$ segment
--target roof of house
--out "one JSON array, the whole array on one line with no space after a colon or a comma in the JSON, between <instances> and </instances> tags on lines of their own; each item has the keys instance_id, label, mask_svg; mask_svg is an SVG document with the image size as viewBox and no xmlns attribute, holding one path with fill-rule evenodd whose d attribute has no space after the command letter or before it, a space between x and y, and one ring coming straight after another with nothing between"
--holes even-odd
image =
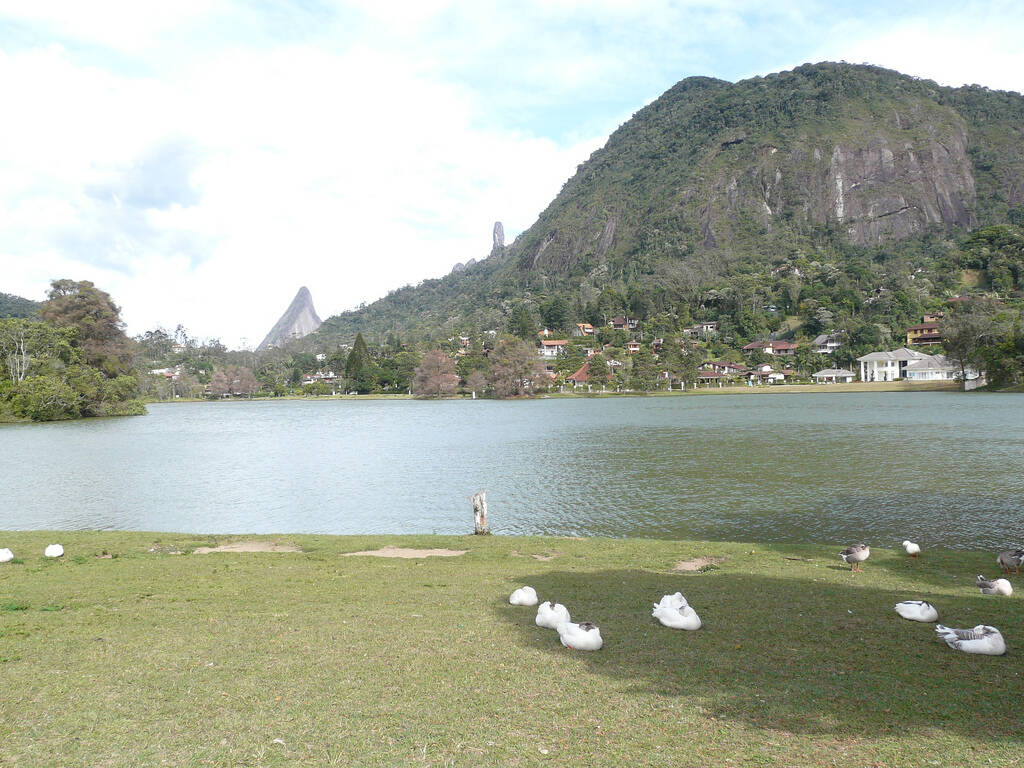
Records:
<instances>
[{"instance_id":1,"label":"roof of house","mask_svg":"<svg viewBox=\"0 0 1024 768\"><path fill-rule=\"evenodd\" d=\"M553 346L563 346L568 345L569 341L565 339L561 340L553 340L543 339L541 341L541 345L550 347Z\"/></svg>"},{"instance_id":2,"label":"roof of house","mask_svg":"<svg viewBox=\"0 0 1024 768\"><path fill-rule=\"evenodd\" d=\"M837 332L826 334L822 334L814 338L812 344L816 346L824 345L830 342L839 344L839 338L841 334Z\"/></svg>"},{"instance_id":3,"label":"roof of house","mask_svg":"<svg viewBox=\"0 0 1024 768\"><path fill-rule=\"evenodd\" d=\"M929 356L915 350L904 347L895 350L875 352L857 358L857 362L894 361L909 361L920 360Z\"/></svg>"},{"instance_id":4,"label":"roof of house","mask_svg":"<svg viewBox=\"0 0 1024 768\"><path fill-rule=\"evenodd\" d=\"M713 371L699 371L697 378L703 378L707 379L718 378L722 376L721 372Z\"/></svg>"},{"instance_id":5,"label":"roof of house","mask_svg":"<svg viewBox=\"0 0 1024 768\"><path fill-rule=\"evenodd\" d=\"M955 370L956 366L945 356L941 355L927 356L923 358L909 363L906 367L907 371L921 372L926 371L948 371Z\"/></svg>"},{"instance_id":6,"label":"roof of house","mask_svg":"<svg viewBox=\"0 0 1024 768\"><path fill-rule=\"evenodd\" d=\"M797 345L791 342L778 340L768 340L766 341L762 341L752 342L744 346L742 349L746 351L764 348L781 349L793 349L797 348Z\"/></svg>"},{"instance_id":7,"label":"roof of house","mask_svg":"<svg viewBox=\"0 0 1024 768\"><path fill-rule=\"evenodd\" d=\"M911 326L906 329L907 331L922 330L938 330L940 324L937 322L927 322Z\"/></svg>"},{"instance_id":8,"label":"roof of house","mask_svg":"<svg viewBox=\"0 0 1024 768\"><path fill-rule=\"evenodd\" d=\"M568 380L583 383L587 382L589 378L589 373L590 363L584 363L576 372L565 378Z\"/></svg>"},{"instance_id":9,"label":"roof of house","mask_svg":"<svg viewBox=\"0 0 1024 768\"><path fill-rule=\"evenodd\" d=\"M856 375L852 372L844 369L838 369L831 368L827 369L824 369L811 375L816 378L847 377L853 377Z\"/></svg>"}]
</instances>

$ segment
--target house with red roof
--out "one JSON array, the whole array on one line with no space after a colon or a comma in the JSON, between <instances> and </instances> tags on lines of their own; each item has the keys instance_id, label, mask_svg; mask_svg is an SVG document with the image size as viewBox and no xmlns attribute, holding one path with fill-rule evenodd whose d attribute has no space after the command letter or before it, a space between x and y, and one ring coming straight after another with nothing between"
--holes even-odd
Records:
<instances>
[{"instance_id":1,"label":"house with red roof","mask_svg":"<svg viewBox=\"0 0 1024 768\"><path fill-rule=\"evenodd\" d=\"M560 351L564 350L568 344L568 340L564 339L560 340L542 339L540 343L541 345L539 352L539 356L544 359L550 359L557 358Z\"/></svg>"},{"instance_id":2,"label":"house with red roof","mask_svg":"<svg viewBox=\"0 0 1024 768\"><path fill-rule=\"evenodd\" d=\"M753 342L744 346L742 350L747 353L758 351L771 355L792 356L796 354L797 344L788 341L778 340L766 340Z\"/></svg>"}]
</instances>

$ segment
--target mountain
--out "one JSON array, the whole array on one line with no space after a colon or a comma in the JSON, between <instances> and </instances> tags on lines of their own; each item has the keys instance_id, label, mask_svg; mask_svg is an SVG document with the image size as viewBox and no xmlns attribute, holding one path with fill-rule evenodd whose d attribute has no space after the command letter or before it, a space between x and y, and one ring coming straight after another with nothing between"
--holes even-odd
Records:
<instances>
[{"instance_id":1,"label":"mountain","mask_svg":"<svg viewBox=\"0 0 1024 768\"><path fill-rule=\"evenodd\" d=\"M12 294L0 293L0 318L9 317L36 317L39 308L41 303L23 298Z\"/></svg>"},{"instance_id":2,"label":"mountain","mask_svg":"<svg viewBox=\"0 0 1024 768\"><path fill-rule=\"evenodd\" d=\"M363 308L327 319L321 335L349 339L357 332L437 333L454 328L505 328L514 309L521 304L540 322L544 303L558 295L568 303L573 319L597 321L610 312L627 311L645 318L659 311L681 316L730 314L738 324L744 298L727 307L707 299L723 292L750 292L754 307L782 305L776 267L803 259L828 268L856 293L843 310L836 295L813 298L818 305L856 315L872 294L923 269L930 291L878 321L895 324L927 302L956 289L949 266L970 231L995 225L1024 224L1024 96L974 86L950 88L873 66L823 63L733 83L705 77L687 78L635 114L569 180L536 222L508 247L495 238L490 257L440 279L402 288ZM746 331L771 330L771 323L756 318ZM794 315L806 300L793 294Z\"/></svg>"},{"instance_id":3,"label":"mountain","mask_svg":"<svg viewBox=\"0 0 1024 768\"><path fill-rule=\"evenodd\" d=\"M316 312L310 292L307 287L303 286L299 290L295 297L285 312L256 349L260 350L281 346L290 340L302 338L315 331L320 327L322 322Z\"/></svg>"}]
</instances>

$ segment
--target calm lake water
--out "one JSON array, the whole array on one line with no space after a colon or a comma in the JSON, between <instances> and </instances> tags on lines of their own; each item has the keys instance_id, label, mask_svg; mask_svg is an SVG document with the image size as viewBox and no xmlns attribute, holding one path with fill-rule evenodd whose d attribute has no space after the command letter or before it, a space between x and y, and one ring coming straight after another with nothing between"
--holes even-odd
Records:
<instances>
[{"instance_id":1,"label":"calm lake water","mask_svg":"<svg viewBox=\"0 0 1024 768\"><path fill-rule=\"evenodd\" d=\"M464 533L472 531L471 492L486 489L495 533L622 536L848 543L863 541L889 547L908 537L925 545L993 548L1024 543L1024 396L944 393L846 393L514 401L299 401L151 405L149 416L49 424L0 426L0 529L116 529L221 533Z\"/></svg>"}]
</instances>

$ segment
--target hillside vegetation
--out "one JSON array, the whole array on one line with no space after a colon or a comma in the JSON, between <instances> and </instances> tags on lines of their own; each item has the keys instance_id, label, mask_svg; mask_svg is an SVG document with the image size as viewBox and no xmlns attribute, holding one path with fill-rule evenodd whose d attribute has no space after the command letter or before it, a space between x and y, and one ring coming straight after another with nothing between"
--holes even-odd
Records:
<instances>
[{"instance_id":1,"label":"hillside vegetation","mask_svg":"<svg viewBox=\"0 0 1024 768\"><path fill-rule=\"evenodd\" d=\"M534 326L567 330L575 321L604 325L615 314L639 318L655 335L671 335L697 320L718 320L722 344L730 349L770 334L802 338L839 328L875 347L899 341L904 328L968 289L1014 302L1024 274L1020 245L1024 233L1024 96L974 86L952 89L876 67L825 63L734 83L690 77L641 110L583 164L533 225L508 247L496 247L488 258L446 277L402 288L366 307L329 318L308 344L351 343L359 330L378 343L390 332L414 341L509 330L517 316L525 313ZM964 269L978 270L979 280L970 288L960 280Z\"/></svg>"}]
</instances>

